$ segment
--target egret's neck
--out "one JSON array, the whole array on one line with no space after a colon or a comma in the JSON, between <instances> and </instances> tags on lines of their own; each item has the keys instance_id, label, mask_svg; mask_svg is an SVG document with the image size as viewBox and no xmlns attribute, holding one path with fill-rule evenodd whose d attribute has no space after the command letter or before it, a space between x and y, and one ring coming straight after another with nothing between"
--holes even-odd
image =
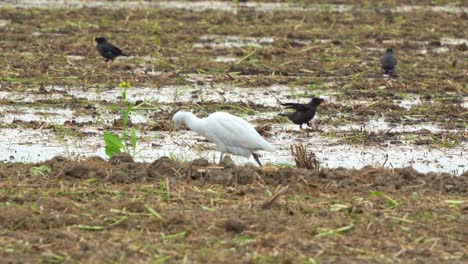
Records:
<instances>
[{"instance_id":1,"label":"egret's neck","mask_svg":"<svg viewBox=\"0 0 468 264\"><path fill-rule=\"evenodd\" d=\"M189 115L188 113L185 119L186 126L191 130L199 133L203 131L203 119L201 119L190 113Z\"/></svg>"}]
</instances>

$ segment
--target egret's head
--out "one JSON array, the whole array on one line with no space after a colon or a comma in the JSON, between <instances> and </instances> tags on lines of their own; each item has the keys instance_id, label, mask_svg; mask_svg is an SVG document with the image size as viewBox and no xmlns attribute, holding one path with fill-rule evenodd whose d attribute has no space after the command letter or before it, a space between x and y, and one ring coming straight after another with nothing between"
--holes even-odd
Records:
<instances>
[{"instance_id":1,"label":"egret's head","mask_svg":"<svg viewBox=\"0 0 468 264\"><path fill-rule=\"evenodd\" d=\"M173 131L179 128L180 126L185 124L186 123L186 119L188 115L192 114L193 113L182 111L177 111L179 112L175 113L172 119L174 123Z\"/></svg>"}]
</instances>

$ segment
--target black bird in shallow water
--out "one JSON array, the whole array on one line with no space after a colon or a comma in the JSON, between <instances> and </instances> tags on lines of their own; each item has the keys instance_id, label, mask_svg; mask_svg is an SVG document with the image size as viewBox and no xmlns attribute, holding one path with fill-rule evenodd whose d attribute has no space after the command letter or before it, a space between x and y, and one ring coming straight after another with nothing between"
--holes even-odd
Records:
<instances>
[{"instance_id":1,"label":"black bird in shallow water","mask_svg":"<svg viewBox=\"0 0 468 264\"><path fill-rule=\"evenodd\" d=\"M381 61L381 69L382 67L384 77L391 76L395 76L395 67L397 64L397 60L393 54L393 51L390 47L389 49L387 49L385 54L382 58Z\"/></svg>"},{"instance_id":2,"label":"black bird in shallow water","mask_svg":"<svg viewBox=\"0 0 468 264\"><path fill-rule=\"evenodd\" d=\"M112 43L107 42L106 38L102 37L98 37L94 39L97 43L97 49L101 55L105 58L107 63L110 59L111 61L114 59L119 56L127 56L127 55L123 53L120 49L111 44Z\"/></svg>"},{"instance_id":3,"label":"black bird in shallow water","mask_svg":"<svg viewBox=\"0 0 468 264\"><path fill-rule=\"evenodd\" d=\"M315 115L317 106L321 104L325 100L321 98L313 97L311 101L307 104L293 103L282 103L283 106L288 109L293 109L297 111L290 113L280 113L279 116L286 116L294 123L300 125L300 129L302 129L302 124L307 124L307 126L311 127L310 122Z\"/></svg>"}]
</instances>

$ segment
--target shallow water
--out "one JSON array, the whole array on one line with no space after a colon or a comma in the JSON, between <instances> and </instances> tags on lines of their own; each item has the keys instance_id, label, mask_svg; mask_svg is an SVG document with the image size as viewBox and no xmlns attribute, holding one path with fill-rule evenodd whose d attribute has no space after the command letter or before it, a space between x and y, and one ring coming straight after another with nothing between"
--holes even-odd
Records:
<instances>
[{"instance_id":1,"label":"shallow water","mask_svg":"<svg viewBox=\"0 0 468 264\"><path fill-rule=\"evenodd\" d=\"M395 168L399 167L412 166L417 170L423 172L436 171L460 174L466 171L467 160L465 157L468 146L466 142L455 148L447 149L433 149L421 146L405 145L380 147L376 146L355 146L344 144L333 144L333 140L311 133L307 135L295 132L292 125L276 126L276 135L268 139L276 148L276 153L262 153L261 162L279 165L294 164L294 160L290 154L290 146L297 143L305 144L307 149L314 152L323 167L337 168L336 167L359 168L369 165ZM58 155L65 156L69 158L79 158L96 155L106 158L103 143L101 132L88 129L89 136L82 138L76 138L70 135L62 134L58 135L50 130L14 129L0 129L0 148L4 150L0 152L0 161L29 162L36 162L46 160ZM177 131L170 135L165 132L139 132L139 137L136 160L150 162L162 156L166 156L187 161L200 157L204 157L214 162L218 162L219 152L215 150L215 145L207 142L192 131ZM233 160L239 164L248 162L255 163L252 158L248 159L242 157L232 156Z\"/></svg>"},{"instance_id":2,"label":"shallow water","mask_svg":"<svg viewBox=\"0 0 468 264\"><path fill-rule=\"evenodd\" d=\"M306 4L284 3L264 3L252 2L237 4L227 1L164 1L158 2L136 1L111 1L89 0L84 1L78 0L4 0L0 2L0 6L8 6L24 8L36 7L39 8L75 8L88 7L114 9L123 8L133 9L148 8L171 9L183 9L198 12L213 10L235 13L247 8L262 12L285 11L314 12L347 12L355 10L358 11L373 11L376 9L364 9L357 6L342 4ZM392 8L377 8L377 10L398 13L404 13L413 12L417 10L434 12L453 13L468 13L468 7L452 6L429 6L407 5L403 5Z\"/></svg>"},{"instance_id":3,"label":"shallow water","mask_svg":"<svg viewBox=\"0 0 468 264\"><path fill-rule=\"evenodd\" d=\"M453 133L462 132L458 130L450 130L443 128L437 126L432 124L427 123L419 124L406 125L391 123L384 121L385 118L380 118L378 119L373 119L363 124L352 124L336 126L333 130L344 131L351 131L355 130L359 131L368 132L380 133L384 132L403 133L412 133L420 131L430 131L433 133L441 133L439 132ZM322 128L326 130L326 127Z\"/></svg>"},{"instance_id":4,"label":"shallow water","mask_svg":"<svg viewBox=\"0 0 468 264\"><path fill-rule=\"evenodd\" d=\"M103 125L109 124L120 117L118 112L109 108L109 104L120 102L121 89L117 88L105 90L91 88L85 91L79 88L56 86L50 86L45 88L49 92L37 94L33 91L20 92L0 92L0 99L19 100L23 102L34 102L39 99L58 100L75 97L88 100L96 107L96 111L81 112L77 109L68 109L23 105L16 106L8 105L0 107L1 112L0 121L4 127L0 129L0 161L39 162L60 155L77 158L95 155L105 157L102 135ZM426 146L410 145L402 136L401 144L395 145L386 142L380 146L360 146L344 144L337 144L337 139L329 138L316 132L300 133L297 125L287 123L272 125L271 136L267 139L278 148L275 153L264 153L261 161L276 164L295 164L289 149L292 144L302 143L315 153L324 167L353 167L358 168L368 165L384 165L390 167L412 166L422 172L434 171L461 174L466 170L465 166L468 162L464 155L468 147L466 142L449 149L436 149ZM147 87L133 87L128 90L128 97L130 101L144 100L161 107L177 102L204 101L253 103L278 109L244 116L247 121L257 124L258 120L275 118L278 112L283 112L278 102L307 102L310 98L304 98L304 87L294 87L282 85L254 88L244 88L226 85L193 85L185 86L166 86L158 89ZM137 161L151 161L162 156L169 156L180 159L189 160L199 157L208 158L212 161L217 161L219 155L213 144L204 141L201 137L190 131L178 131L169 136L166 132L140 131ZM411 125L388 123L384 117L363 122L340 125L321 124L320 129L327 132L333 131L342 132L346 131L416 133L420 131L430 131L434 133L464 133L464 130L450 130L426 123ZM86 125L55 131L47 129L10 128L14 121L35 122L60 125L72 120ZM156 109L149 111L139 111L132 114L131 119L134 124L152 124ZM397 104L408 109L423 103L418 95L402 100L396 100ZM337 104L346 104L350 102L337 102L333 90L324 90L319 93L330 102ZM237 163L254 162L241 157L232 157ZM352 101L353 105L361 104L366 105L372 103L368 101ZM187 75L195 81L200 78L210 78L207 76ZM315 120L328 119L321 115L319 110ZM82 132L84 137L75 136L73 132Z\"/></svg>"},{"instance_id":5,"label":"shallow water","mask_svg":"<svg viewBox=\"0 0 468 264\"><path fill-rule=\"evenodd\" d=\"M0 117L0 122L3 124L11 124L16 121L29 122L43 122L47 124L61 125L68 121L73 121L79 124L82 123L92 123L96 126L101 124L110 123L120 118L120 114L104 109L101 105L99 112L92 115L77 112L77 111L65 108L39 107L32 108L25 106L0 106L0 112L4 113ZM132 112L130 116L132 123L136 124L148 122L148 115L140 112Z\"/></svg>"},{"instance_id":6,"label":"shallow water","mask_svg":"<svg viewBox=\"0 0 468 264\"><path fill-rule=\"evenodd\" d=\"M250 87L239 87L231 85L205 84L202 85L194 84L190 86L185 85L175 86L163 86L159 88L147 87L133 87L127 90L128 101L133 102L142 100L155 103L166 104L176 102L197 102L201 101L220 102L254 102L266 106L278 106L278 100L283 101L294 100L309 93L302 87L295 87L283 85L274 85L267 87L254 88ZM89 88L85 90L80 88L57 86L50 86L45 88L49 91L47 95L39 95L35 94L25 95L25 93L7 92L0 93L0 99L15 98L21 98L26 102L34 101L47 96L60 98L64 95L81 99L86 99L90 101L120 102L121 89L115 89ZM189 75L186 80L193 80L194 83L200 80L199 76ZM209 81L208 76L203 81ZM258 97L259 92L264 96ZM326 87L326 83L322 85Z\"/></svg>"},{"instance_id":7,"label":"shallow water","mask_svg":"<svg viewBox=\"0 0 468 264\"><path fill-rule=\"evenodd\" d=\"M236 48L249 46L254 47L260 47L266 45L271 45L275 41L273 37L262 37L260 38L250 37L230 36L212 35L208 35L200 37L200 42L193 45L194 48L207 48L207 47L224 49L229 48Z\"/></svg>"},{"instance_id":8,"label":"shallow water","mask_svg":"<svg viewBox=\"0 0 468 264\"><path fill-rule=\"evenodd\" d=\"M193 48L211 48L222 49L246 47L248 46L257 48L272 45L279 40L288 40L297 45L306 46L316 43L322 44L336 41L333 39L316 39L312 40L302 39L290 39L267 36L269 37L247 37L232 35L204 35L199 38L199 42L193 44ZM448 46L468 45L468 39L460 38L441 37L440 39L429 41L394 39L387 39L382 41L383 46L388 46L401 45L405 43L422 48L419 52L425 52L429 51L426 47L431 45L431 43L438 43L442 46L433 48L430 50L435 53L442 53L447 52L450 50ZM382 48L365 47L363 48L372 51L376 51L383 52Z\"/></svg>"},{"instance_id":9,"label":"shallow water","mask_svg":"<svg viewBox=\"0 0 468 264\"><path fill-rule=\"evenodd\" d=\"M233 57L227 56L217 56L217 57L213 59L213 61L218 62L225 63L229 63L238 61L240 58Z\"/></svg>"}]
</instances>

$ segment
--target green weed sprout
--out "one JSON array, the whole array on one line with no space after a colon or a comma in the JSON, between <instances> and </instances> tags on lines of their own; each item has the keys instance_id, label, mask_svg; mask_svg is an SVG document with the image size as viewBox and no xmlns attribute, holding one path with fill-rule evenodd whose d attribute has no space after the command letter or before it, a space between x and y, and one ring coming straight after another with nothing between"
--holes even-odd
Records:
<instances>
[{"instance_id":1,"label":"green weed sprout","mask_svg":"<svg viewBox=\"0 0 468 264\"><path fill-rule=\"evenodd\" d=\"M127 153L133 157L136 155L137 135L135 128L131 128L131 130L128 129L129 116L133 109L133 107L131 103L127 101L127 91L131 86L129 82L123 81L117 87L123 88L122 93L122 99L123 103L122 110L122 135L120 136L110 132L106 131L103 134L104 139L105 143L105 152L108 157L111 157L122 152Z\"/></svg>"}]
</instances>

